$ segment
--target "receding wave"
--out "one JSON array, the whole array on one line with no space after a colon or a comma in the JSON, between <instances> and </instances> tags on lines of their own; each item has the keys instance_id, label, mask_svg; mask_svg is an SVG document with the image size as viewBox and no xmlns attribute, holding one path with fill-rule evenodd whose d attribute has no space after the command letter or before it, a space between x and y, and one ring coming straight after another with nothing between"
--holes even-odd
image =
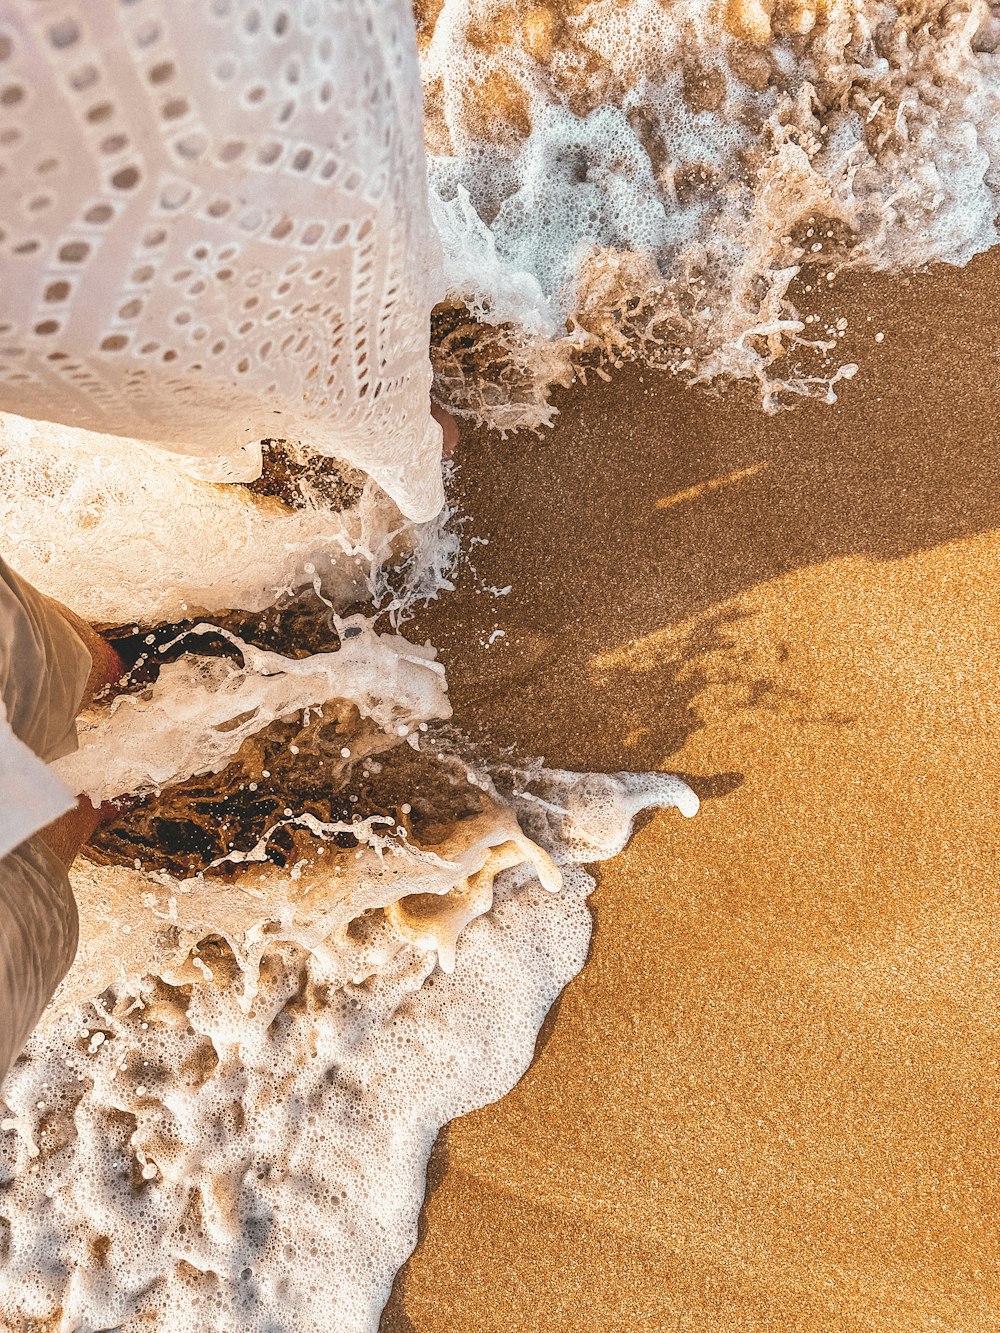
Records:
<instances>
[{"instance_id":1,"label":"receding wave","mask_svg":"<svg viewBox=\"0 0 1000 1333\"><path fill-rule=\"evenodd\" d=\"M846 268L909 269L937 261L960 265L996 242L1000 202L1000 21L986 3L880 3L869 0L698 0L677 5L653 0L576 0L546 5L427 0L418 7L434 216L444 242L453 306L438 311L437 374L462 410L504 428L549 421L548 388L584 367L635 355L695 382L744 377L757 383L765 407L775 408L803 394L827 397L856 367L837 358L838 330L805 318L832 274Z\"/></svg>"},{"instance_id":2,"label":"receding wave","mask_svg":"<svg viewBox=\"0 0 1000 1333\"><path fill-rule=\"evenodd\" d=\"M414 1245L427 1153L446 1120L503 1094L527 1067L544 1012L585 960L590 931L585 864L616 853L645 805L697 810L695 794L670 776L573 774L473 757L452 720L444 670L432 647L405 638L412 607L449 587L460 547L452 515L415 525L364 475L305 454L294 441L264 445L253 484L214 485L193 462L115 439L3 417L0 427L0 521L19 572L105 627L132 665L128 690L81 721L82 749L62 762L64 774L96 800L126 797L73 874L83 930L78 959L3 1091L7 1109L0 1142L2 1313L7 1329L372 1330L395 1273ZM751 379L770 409L804 394L830 398L856 368L838 358L839 331L807 316L830 275L850 267L909 268L935 261L962 263L997 239L999 22L983 4L776 3L760 0L666 6L642 0L530 6L430 0L418 10L434 218L444 246L449 293L433 317L437 387L459 412L503 430L546 424L551 386L631 356L692 380Z\"/></svg>"},{"instance_id":3,"label":"receding wave","mask_svg":"<svg viewBox=\"0 0 1000 1333\"><path fill-rule=\"evenodd\" d=\"M78 956L34 1038L7 1078L0 1165L4 1187L4 1314L11 1328L42 1326L283 1330L371 1329L415 1237L426 1159L439 1128L455 1115L502 1095L526 1069L544 1012L587 955L591 879L579 868L621 848L637 811L654 804L695 812L698 800L681 781L662 775L601 777L473 761L453 727L444 670L432 648L404 638L411 606L446 586L458 549L447 519L415 526L370 482L270 445L262 478L249 488L207 483L158 450L6 418L0 438L0 477L22 572L100 622L131 665L128 689L80 718L80 749L58 764L72 788L120 806L72 872L82 928Z\"/></svg>"}]
</instances>

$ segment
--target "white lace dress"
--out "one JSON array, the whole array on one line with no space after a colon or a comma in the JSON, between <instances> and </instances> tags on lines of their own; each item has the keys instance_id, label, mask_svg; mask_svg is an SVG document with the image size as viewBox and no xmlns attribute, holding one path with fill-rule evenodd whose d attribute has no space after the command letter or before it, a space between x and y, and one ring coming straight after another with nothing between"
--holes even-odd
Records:
<instances>
[{"instance_id":1,"label":"white lace dress","mask_svg":"<svg viewBox=\"0 0 1000 1333\"><path fill-rule=\"evenodd\" d=\"M369 472L412 519L427 519L440 509L440 427L429 417L428 317L441 283L438 249L428 210L419 77L412 16L405 0L88 0L85 4L0 0L0 411L161 444L210 459L229 457L218 476L252 476L258 439L289 437Z\"/></svg>"}]
</instances>

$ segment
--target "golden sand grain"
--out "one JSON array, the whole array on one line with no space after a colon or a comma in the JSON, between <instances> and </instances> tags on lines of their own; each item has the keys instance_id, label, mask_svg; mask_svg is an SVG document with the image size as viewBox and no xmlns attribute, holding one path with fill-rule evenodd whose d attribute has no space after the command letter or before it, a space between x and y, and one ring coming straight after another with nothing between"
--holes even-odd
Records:
<instances>
[{"instance_id":1,"label":"golden sand grain","mask_svg":"<svg viewBox=\"0 0 1000 1333\"><path fill-rule=\"evenodd\" d=\"M998 830L998 356L999 254L959 271L939 269L908 281L853 278L834 299L848 318L862 372L834 408L816 405L767 419L737 390L715 399L635 369L563 396L557 429L543 441L467 439L459 478L478 570L418 624L444 651L458 721L494 748L505 743L564 767L604 770L661 768L686 774L705 802L692 823L658 813L600 876L592 957L545 1027L534 1067L509 1097L447 1129L433 1157L420 1247L397 1281L383 1333L542 1330L964 1330L997 1328L996 970Z\"/></svg>"}]
</instances>

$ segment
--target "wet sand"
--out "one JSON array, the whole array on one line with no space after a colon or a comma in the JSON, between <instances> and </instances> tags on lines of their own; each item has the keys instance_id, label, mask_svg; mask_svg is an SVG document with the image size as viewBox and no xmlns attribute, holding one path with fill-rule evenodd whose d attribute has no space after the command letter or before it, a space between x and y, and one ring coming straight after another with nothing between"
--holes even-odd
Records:
<instances>
[{"instance_id":1,"label":"wet sand","mask_svg":"<svg viewBox=\"0 0 1000 1333\"><path fill-rule=\"evenodd\" d=\"M714 398L633 367L562 395L556 429L541 440L465 436L457 482L477 569L407 632L434 639L447 663L457 721L475 738L574 769L680 771L705 800L694 822L666 812L646 820L624 854L600 870L591 958L544 1026L533 1068L505 1100L448 1127L434 1151L418 1250L396 1281L382 1333L539 1330L985 1330L997 1327L996 976L988 953L997 918L998 519L1000 253L958 271L942 269L908 280L856 277L838 283L831 310L850 319L846 353L863 367L834 408L813 404L768 419L741 389Z\"/></svg>"}]
</instances>

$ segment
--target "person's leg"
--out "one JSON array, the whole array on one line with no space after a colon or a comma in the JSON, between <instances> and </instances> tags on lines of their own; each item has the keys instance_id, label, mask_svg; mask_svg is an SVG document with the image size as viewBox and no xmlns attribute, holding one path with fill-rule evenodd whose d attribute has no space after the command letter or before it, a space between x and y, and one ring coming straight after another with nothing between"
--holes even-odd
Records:
<instances>
[{"instance_id":1,"label":"person's leg","mask_svg":"<svg viewBox=\"0 0 1000 1333\"><path fill-rule=\"evenodd\" d=\"M32 836L0 861L0 1082L23 1047L76 955L78 935L78 914L66 869L38 833Z\"/></svg>"},{"instance_id":2,"label":"person's leg","mask_svg":"<svg viewBox=\"0 0 1000 1333\"><path fill-rule=\"evenodd\" d=\"M78 709L84 708L98 693L120 681L127 671L126 665L107 641L89 624L55 599L45 598L46 602L73 628L91 654L92 668ZM97 829L101 821L101 809L95 808L87 796L83 795L78 798L76 807L40 830L38 836L68 870L81 849Z\"/></svg>"},{"instance_id":3,"label":"person's leg","mask_svg":"<svg viewBox=\"0 0 1000 1333\"><path fill-rule=\"evenodd\" d=\"M94 632L57 603L41 593L0 559L0 698L3 702L5 719L15 737L37 757L33 771L76 749L75 719L82 704L88 700L91 680L97 678L90 640ZM7 799L16 802L18 794L15 786L5 792ZM13 845L8 842L1 852Z\"/></svg>"},{"instance_id":4,"label":"person's leg","mask_svg":"<svg viewBox=\"0 0 1000 1333\"><path fill-rule=\"evenodd\" d=\"M102 811L95 808L87 796L83 795L78 798L76 807L38 831L37 836L57 858L68 871L81 850L102 823Z\"/></svg>"},{"instance_id":5,"label":"person's leg","mask_svg":"<svg viewBox=\"0 0 1000 1333\"><path fill-rule=\"evenodd\" d=\"M96 825L98 814L86 799L42 829L40 823L67 805L68 794L46 765L75 746L75 716L97 691L121 677L125 668L109 645L75 614L38 592L0 561L0 839L0 948L0 1078L17 1055L73 959L77 940L77 910L66 870Z\"/></svg>"},{"instance_id":6,"label":"person's leg","mask_svg":"<svg viewBox=\"0 0 1000 1333\"><path fill-rule=\"evenodd\" d=\"M114 649L89 623L54 598L45 597L44 601L66 621L79 637L90 654L93 665L77 710L81 711L101 690L120 681L127 671L127 666Z\"/></svg>"},{"instance_id":7,"label":"person's leg","mask_svg":"<svg viewBox=\"0 0 1000 1333\"><path fill-rule=\"evenodd\" d=\"M442 443L442 454L444 459L450 459L453 455L458 442L458 428L454 417L441 405L432 402L431 413L434 419L441 425L443 434Z\"/></svg>"}]
</instances>

